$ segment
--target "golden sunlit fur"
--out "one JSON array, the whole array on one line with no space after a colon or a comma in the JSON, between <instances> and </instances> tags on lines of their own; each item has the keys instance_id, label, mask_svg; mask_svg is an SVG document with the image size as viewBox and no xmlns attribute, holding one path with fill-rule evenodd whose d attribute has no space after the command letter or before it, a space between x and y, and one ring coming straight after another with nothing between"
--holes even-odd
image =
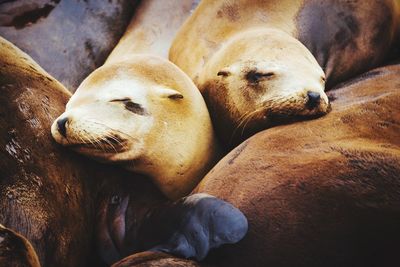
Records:
<instances>
[{"instance_id":1,"label":"golden sunlit fur","mask_svg":"<svg viewBox=\"0 0 400 267\"><path fill-rule=\"evenodd\" d=\"M248 0L234 1L219 1L203 0L193 14L186 22L178 34L170 50L169 59L183 69L195 82L204 96L210 111L215 126L221 138L232 138L233 131L252 131L256 128L264 129L271 125L271 116L313 116L326 114L329 110L329 101L324 91L325 74L311 53L292 34L296 28L291 18L297 11L302 1L265 1L252 1ZM320 99L316 105L311 108L307 106L308 92L319 94ZM247 136L240 136L241 140Z\"/></svg>"},{"instance_id":2,"label":"golden sunlit fur","mask_svg":"<svg viewBox=\"0 0 400 267\"><path fill-rule=\"evenodd\" d=\"M105 64L87 77L79 87L66 106L66 111L53 123L52 134L56 141L81 153L101 161L119 164L132 171L148 175L167 197L176 199L189 193L216 161L218 153L210 118L204 101L200 93L188 76L168 60L155 56L158 45L151 46L148 51L139 49L140 54L133 55L126 40L133 40L130 35L138 33L135 17L125 36ZM147 16L162 16L161 12L154 3L158 0L145 2L145 6L149 4L154 7L147 10ZM57 121L64 118L68 119L65 125L64 136ZM172 10L167 17L173 15L176 10ZM162 35L157 42L163 42ZM141 31L146 31L147 23Z\"/></svg>"},{"instance_id":3,"label":"golden sunlit fur","mask_svg":"<svg viewBox=\"0 0 400 267\"><path fill-rule=\"evenodd\" d=\"M82 83L68 103L65 112L59 118L68 118L66 125L66 138L59 133L56 119L52 127L52 134L56 141L81 153L105 162L120 163L128 169L137 172L150 176L158 187L170 198L176 198L186 194L192 189L208 170L215 159L215 148L213 132L209 115L201 95L190 79L172 63L158 57L147 55L136 55L125 61L105 65L94 72ZM136 114L126 109L123 99L130 99L143 108L142 114Z\"/></svg>"}]
</instances>

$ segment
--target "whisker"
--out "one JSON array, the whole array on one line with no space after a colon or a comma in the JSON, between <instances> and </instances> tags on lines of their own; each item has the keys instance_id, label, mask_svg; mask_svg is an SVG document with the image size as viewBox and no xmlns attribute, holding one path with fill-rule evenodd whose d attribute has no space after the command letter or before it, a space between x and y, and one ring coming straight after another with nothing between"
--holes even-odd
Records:
<instances>
[{"instance_id":1,"label":"whisker","mask_svg":"<svg viewBox=\"0 0 400 267\"><path fill-rule=\"evenodd\" d=\"M249 111L249 112L243 114L239 119L240 120L238 125L235 128L230 138L229 144L230 143L231 143L233 138L235 135L237 130L239 130L239 129L244 121L245 121L246 117L253 111Z\"/></svg>"},{"instance_id":2,"label":"whisker","mask_svg":"<svg viewBox=\"0 0 400 267\"><path fill-rule=\"evenodd\" d=\"M258 109L249 114L249 116L247 116L246 121L243 126L242 129L241 136L243 136L244 132L245 129L247 125L251 120L253 118L259 113L260 109Z\"/></svg>"},{"instance_id":3,"label":"whisker","mask_svg":"<svg viewBox=\"0 0 400 267\"><path fill-rule=\"evenodd\" d=\"M116 141L114 142L118 144L116 145L122 146L123 144L120 139L109 133L107 133L106 136L108 138L114 141Z\"/></svg>"},{"instance_id":4,"label":"whisker","mask_svg":"<svg viewBox=\"0 0 400 267\"><path fill-rule=\"evenodd\" d=\"M106 138L111 138L110 136L106 135L106 137L102 139L101 140L105 142L110 145L110 146L115 152L116 153L118 152L114 145Z\"/></svg>"},{"instance_id":5,"label":"whisker","mask_svg":"<svg viewBox=\"0 0 400 267\"><path fill-rule=\"evenodd\" d=\"M126 136L133 140L137 140L138 139L128 134L116 129L110 127L102 123L95 120L89 119L88 120L89 122L100 125L103 127L104 127L113 132L115 132L119 133L124 136Z\"/></svg>"},{"instance_id":6,"label":"whisker","mask_svg":"<svg viewBox=\"0 0 400 267\"><path fill-rule=\"evenodd\" d=\"M99 138L90 133L86 132L85 131L86 136L91 138L87 138L88 141L92 144L93 144L94 147L99 149L103 151L104 153L105 151L105 150L101 143L99 142Z\"/></svg>"}]
</instances>

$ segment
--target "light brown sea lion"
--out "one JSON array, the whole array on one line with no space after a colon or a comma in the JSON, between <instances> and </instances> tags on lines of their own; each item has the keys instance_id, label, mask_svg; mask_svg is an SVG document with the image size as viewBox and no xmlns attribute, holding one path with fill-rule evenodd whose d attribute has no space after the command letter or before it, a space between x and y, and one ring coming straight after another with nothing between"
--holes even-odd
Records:
<instances>
[{"instance_id":1,"label":"light brown sea lion","mask_svg":"<svg viewBox=\"0 0 400 267\"><path fill-rule=\"evenodd\" d=\"M393 65L372 70L346 83L332 92L332 113L316 120L277 127L260 132L247 140L221 160L202 181L195 192L208 193L230 202L241 210L249 219L249 232L242 242L215 257L215 263L221 266L343 266L395 266L399 262L398 249L400 245L400 182L399 178L400 168L400 65Z\"/></svg>"},{"instance_id":2,"label":"light brown sea lion","mask_svg":"<svg viewBox=\"0 0 400 267\"><path fill-rule=\"evenodd\" d=\"M136 54L127 48L129 43L132 47L144 47L141 39L135 44L133 38L143 31L151 32L153 24L146 22L142 27L136 23L138 19L134 17L121 42L104 65L89 75L79 87L66 106L66 110L52 125L52 134L56 141L81 153L102 161L121 165L129 170L149 176L165 195L171 199L176 199L189 193L218 159L218 148L207 108L201 95L189 77L173 64L164 58L157 56L155 50L165 47L154 45L145 50L139 49ZM182 16L186 13L179 9L180 0L166 6L167 10L158 8L162 1L148 1L143 5L151 4L149 9L142 8L138 10L146 11L139 19L146 21L162 17L169 21L176 15ZM170 40L174 31L170 30L165 34L159 35L156 41L161 43ZM185 8L187 14L190 8ZM160 32L164 32L161 26Z\"/></svg>"},{"instance_id":3,"label":"light brown sea lion","mask_svg":"<svg viewBox=\"0 0 400 267\"><path fill-rule=\"evenodd\" d=\"M147 177L143 177L123 170L115 166L103 165L65 149L52 141L48 128L56 116L60 113L71 95L62 85L49 75L25 54L10 43L0 38L0 133L2 143L0 147L0 166L2 170L0 177L0 222L23 234L31 241L43 266L104 266L102 261L109 264L133 253L148 250L168 252L180 257L204 258L211 249L240 240L247 231L247 221L241 212L228 203L206 194L196 194L170 203ZM10 263L11 256L24 252L18 247L4 242L0 247L1 262ZM19 257L19 262L25 260Z\"/></svg>"},{"instance_id":4,"label":"light brown sea lion","mask_svg":"<svg viewBox=\"0 0 400 267\"><path fill-rule=\"evenodd\" d=\"M368 69L381 63L394 41L399 29L399 2L391 0L354 1L336 0L329 1L305 0L262 1L248 0L231 1L221 0L203 0L178 33L170 49L169 58L192 78L204 96L219 138L227 145L233 146L260 130L295 119L296 120L326 114L329 110L328 99L325 93L325 74L329 86Z\"/></svg>"}]
</instances>

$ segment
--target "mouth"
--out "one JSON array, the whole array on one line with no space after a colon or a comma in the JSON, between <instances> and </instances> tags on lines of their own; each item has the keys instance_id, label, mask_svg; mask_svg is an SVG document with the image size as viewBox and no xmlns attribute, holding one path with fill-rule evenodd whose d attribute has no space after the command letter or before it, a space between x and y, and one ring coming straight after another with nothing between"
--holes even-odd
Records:
<instances>
[{"instance_id":1,"label":"mouth","mask_svg":"<svg viewBox=\"0 0 400 267\"><path fill-rule=\"evenodd\" d=\"M127 150L127 140L115 135L111 136L107 136L102 138L98 138L93 140L87 139L83 139L83 142L77 143L72 143L66 144L66 146L72 149L77 150L81 150L98 151L104 153L117 153L122 152Z\"/></svg>"}]
</instances>

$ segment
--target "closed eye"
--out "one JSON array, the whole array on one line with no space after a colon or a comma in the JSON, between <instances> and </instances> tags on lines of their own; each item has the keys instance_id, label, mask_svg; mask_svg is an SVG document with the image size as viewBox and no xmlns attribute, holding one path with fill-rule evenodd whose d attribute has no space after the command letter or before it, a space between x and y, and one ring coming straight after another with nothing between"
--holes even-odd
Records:
<instances>
[{"instance_id":1,"label":"closed eye","mask_svg":"<svg viewBox=\"0 0 400 267\"><path fill-rule=\"evenodd\" d=\"M118 99L110 100L110 102L120 102L131 101L131 99L129 98L121 98L123 99Z\"/></svg>"},{"instance_id":2,"label":"closed eye","mask_svg":"<svg viewBox=\"0 0 400 267\"><path fill-rule=\"evenodd\" d=\"M143 107L139 104L132 101L128 98L125 98L121 99L117 99L109 101L111 102L122 102L127 110L136 114L144 116L149 115L149 114L144 107Z\"/></svg>"},{"instance_id":3,"label":"closed eye","mask_svg":"<svg viewBox=\"0 0 400 267\"><path fill-rule=\"evenodd\" d=\"M247 80L251 83L256 83L260 81L261 80L269 78L275 75L275 73L271 72L265 72L253 71L249 71L246 75L246 80Z\"/></svg>"}]
</instances>

